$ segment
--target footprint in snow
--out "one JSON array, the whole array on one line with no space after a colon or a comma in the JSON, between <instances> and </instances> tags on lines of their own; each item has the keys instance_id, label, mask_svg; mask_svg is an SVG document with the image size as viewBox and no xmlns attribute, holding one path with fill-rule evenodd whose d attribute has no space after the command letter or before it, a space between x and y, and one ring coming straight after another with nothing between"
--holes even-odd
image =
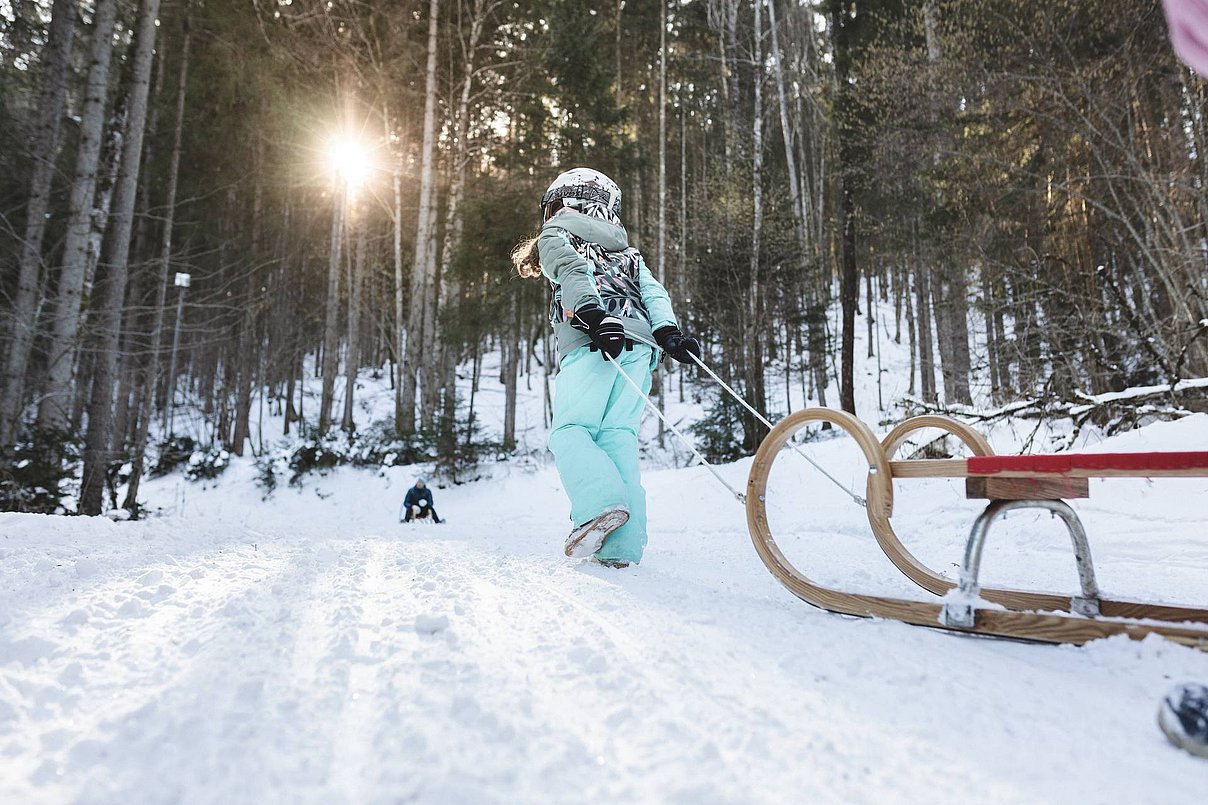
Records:
<instances>
[{"instance_id":1,"label":"footprint in snow","mask_svg":"<svg viewBox=\"0 0 1208 805\"><path fill-rule=\"evenodd\" d=\"M415 631L420 634L433 635L446 630L450 624L449 618L445 615L425 614L421 614L416 617L414 625Z\"/></svg>"}]
</instances>

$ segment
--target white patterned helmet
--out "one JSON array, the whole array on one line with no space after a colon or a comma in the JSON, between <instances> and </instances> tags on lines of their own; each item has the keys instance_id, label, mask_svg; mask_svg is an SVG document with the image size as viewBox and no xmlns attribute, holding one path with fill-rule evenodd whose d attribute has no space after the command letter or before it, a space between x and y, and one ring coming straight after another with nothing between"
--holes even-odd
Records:
<instances>
[{"instance_id":1,"label":"white patterned helmet","mask_svg":"<svg viewBox=\"0 0 1208 805\"><path fill-rule=\"evenodd\" d=\"M548 206L555 201L561 201L563 206L581 210L589 205L599 205L613 215L619 217L621 206L621 192L619 186L603 173L589 168L574 168L560 174L551 184L542 198L540 205L544 218L548 217L547 212Z\"/></svg>"}]
</instances>

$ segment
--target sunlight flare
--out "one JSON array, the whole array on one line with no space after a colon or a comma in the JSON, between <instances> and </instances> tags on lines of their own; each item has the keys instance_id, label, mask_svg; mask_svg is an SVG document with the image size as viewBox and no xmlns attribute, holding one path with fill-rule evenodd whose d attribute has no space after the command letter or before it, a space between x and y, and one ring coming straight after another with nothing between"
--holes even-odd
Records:
<instances>
[{"instance_id":1,"label":"sunlight flare","mask_svg":"<svg viewBox=\"0 0 1208 805\"><path fill-rule=\"evenodd\" d=\"M327 158L329 165L340 182L345 183L350 191L354 191L361 187L368 179L372 169L370 149L359 139L354 136L343 134L332 139L327 148Z\"/></svg>"}]
</instances>

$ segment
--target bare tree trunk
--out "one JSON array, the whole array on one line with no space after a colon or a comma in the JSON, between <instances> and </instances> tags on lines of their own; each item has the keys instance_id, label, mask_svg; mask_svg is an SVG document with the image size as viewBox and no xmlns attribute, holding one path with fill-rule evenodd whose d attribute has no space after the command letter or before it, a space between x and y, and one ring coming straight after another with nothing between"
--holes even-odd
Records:
<instances>
[{"instance_id":1,"label":"bare tree trunk","mask_svg":"<svg viewBox=\"0 0 1208 805\"><path fill-rule=\"evenodd\" d=\"M67 222L67 229L48 352L48 369L45 391L39 405L39 423L42 427L62 430L68 426L72 399L72 370L80 321L81 296L87 268L87 253L105 113L114 27L117 7L116 0L97 0L93 18L93 38L86 88L80 115L80 133Z\"/></svg>"},{"instance_id":2,"label":"bare tree trunk","mask_svg":"<svg viewBox=\"0 0 1208 805\"><path fill-rule=\"evenodd\" d=\"M908 273L902 279L903 293L907 326L909 337L910 363L910 375L908 395L916 395L916 373L918 350L918 341L915 326L915 317Z\"/></svg>"},{"instance_id":3,"label":"bare tree trunk","mask_svg":"<svg viewBox=\"0 0 1208 805\"><path fill-rule=\"evenodd\" d=\"M500 5L494 0L474 0L469 36L465 48L466 57L455 125L455 148L453 156L452 178L447 205L444 235L441 252L442 314L447 319L452 309L459 303L460 283L453 270L453 260L460 247L463 229L461 209L470 157L468 137L471 95L474 83L476 57L487 18ZM439 352L439 383L433 378L436 393L443 387L442 428L451 438L456 412L456 373L458 349L446 342L442 342ZM437 398L434 392L432 399L434 404Z\"/></svg>"},{"instance_id":4,"label":"bare tree trunk","mask_svg":"<svg viewBox=\"0 0 1208 805\"><path fill-rule=\"evenodd\" d=\"M792 140L792 130L786 94L781 54L778 38L775 0L767 0L769 16L771 54L777 87L779 116L782 132L791 206L800 255L800 260L803 266L808 265L809 253L809 240L799 184L800 180Z\"/></svg>"},{"instance_id":5,"label":"bare tree trunk","mask_svg":"<svg viewBox=\"0 0 1208 805\"><path fill-rule=\"evenodd\" d=\"M43 62L37 124L30 154L34 160L19 267L16 295L13 301L9 348L0 396L0 445L10 444L23 407L25 378L42 299L42 250L56 161L59 151L61 126L78 4L77 0L55 0Z\"/></svg>"},{"instance_id":6,"label":"bare tree trunk","mask_svg":"<svg viewBox=\"0 0 1208 805\"><path fill-rule=\"evenodd\" d=\"M423 353L425 339L424 326L433 317L430 308L436 303L429 298L431 287L430 266L435 269L435 256L431 254L435 225L434 205L435 189L434 155L436 134L435 123L437 44L439 17L439 0L429 0L429 14L425 100L421 156L421 184L415 255L412 272L410 309L403 369L402 434L415 433L415 407L417 395L417 376L422 360L432 357Z\"/></svg>"},{"instance_id":7,"label":"bare tree trunk","mask_svg":"<svg viewBox=\"0 0 1208 805\"><path fill-rule=\"evenodd\" d=\"M983 310L985 329L987 340L987 353L989 381L991 392L991 398L994 403L999 403L1002 399L998 381L1000 374L999 368L1000 354L999 345L994 325L994 318L993 309L995 305L992 295L992 285L988 271L983 268L982 273Z\"/></svg>"},{"instance_id":8,"label":"bare tree trunk","mask_svg":"<svg viewBox=\"0 0 1208 805\"><path fill-rule=\"evenodd\" d=\"M840 130L839 135L839 222L841 229L840 301L842 312L840 389L840 405L845 410L855 414L854 379L854 339L855 315L858 304L858 272L856 258L856 213L853 184L855 170L852 137L852 132ZM832 14L833 45L836 68L836 113L841 121L847 117L852 105L849 75L851 60L850 27L853 23L845 11Z\"/></svg>"},{"instance_id":9,"label":"bare tree trunk","mask_svg":"<svg viewBox=\"0 0 1208 805\"><path fill-rule=\"evenodd\" d=\"M994 308L991 314L999 358L997 363L998 373L994 381L999 390L1002 399L1007 399L1011 394L1012 385L1010 380L1009 359L1006 350L1006 340L1003 308L1006 303L1006 299L1002 299L994 304Z\"/></svg>"},{"instance_id":10,"label":"bare tree trunk","mask_svg":"<svg viewBox=\"0 0 1208 805\"><path fill-rule=\"evenodd\" d=\"M938 400L935 384L933 348L930 279L930 271L918 254L917 232L918 224L916 219L914 230L916 280L915 284L917 303L915 315L918 328L918 345L920 380L920 391L925 402L935 404Z\"/></svg>"},{"instance_id":11,"label":"bare tree trunk","mask_svg":"<svg viewBox=\"0 0 1208 805\"><path fill-rule=\"evenodd\" d=\"M331 230L322 363L322 387L318 428L320 435L326 435L330 427L334 400L335 380L338 366L339 334L338 330L339 308L339 293L344 225L348 197L346 192L336 194Z\"/></svg>"},{"instance_id":12,"label":"bare tree trunk","mask_svg":"<svg viewBox=\"0 0 1208 805\"><path fill-rule=\"evenodd\" d=\"M366 245L366 227L363 220L356 220L354 225L357 231L355 254L355 259L348 259L349 270L348 329L346 356L346 382L342 428L349 434L354 433L356 428L354 416L354 400L357 376L360 363L360 311L365 249Z\"/></svg>"},{"instance_id":13,"label":"bare tree trunk","mask_svg":"<svg viewBox=\"0 0 1208 805\"><path fill-rule=\"evenodd\" d=\"M122 312L128 275L128 262L141 157L160 0L142 0L131 66L127 127L124 138L122 164L115 190L106 261L107 274L99 307L98 326L99 333L97 361L94 370L84 462L80 507L83 514L100 515L109 457L113 410L113 383Z\"/></svg>"},{"instance_id":14,"label":"bare tree trunk","mask_svg":"<svg viewBox=\"0 0 1208 805\"><path fill-rule=\"evenodd\" d=\"M250 248L251 266L246 275L238 341L238 377L236 389L235 419L231 450L237 456L242 456L247 442L251 440L250 423L252 392L261 381L261 361L264 342L261 331L261 318L256 314L260 304L262 242L263 188L262 172L264 140L257 137L253 149L254 160L253 173L254 177Z\"/></svg>"},{"instance_id":15,"label":"bare tree trunk","mask_svg":"<svg viewBox=\"0 0 1208 805\"><path fill-rule=\"evenodd\" d=\"M128 94L119 94L109 119L102 149L85 256L85 275L82 298L86 302L91 298L109 221L114 191L120 170L124 151L122 144L128 116ZM88 338L89 317L94 305L84 304L81 313L79 328L84 339Z\"/></svg>"},{"instance_id":16,"label":"bare tree trunk","mask_svg":"<svg viewBox=\"0 0 1208 805\"><path fill-rule=\"evenodd\" d=\"M723 0L725 6L724 13L724 44L726 79L725 118L727 125L726 136L731 163L727 165L727 170L736 162L744 161L746 154L743 145L743 136L739 134L740 128L740 85L739 62L737 38L739 13L738 0Z\"/></svg>"},{"instance_id":17,"label":"bare tree trunk","mask_svg":"<svg viewBox=\"0 0 1208 805\"><path fill-rule=\"evenodd\" d=\"M230 450L235 456L243 456L247 441L251 439L250 426L251 398L258 376L262 342L258 330L258 324L255 312L255 290L259 287L253 274L246 284L237 341L237 377L235 387L234 419Z\"/></svg>"},{"instance_id":18,"label":"bare tree trunk","mask_svg":"<svg viewBox=\"0 0 1208 805\"><path fill-rule=\"evenodd\" d=\"M944 292L944 270L941 268L932 275L930 284L931 300L936 336L936 345L938 349L939 365L945 403L950 404L956 402L954 380L955 373L952 344L953 333L950 327L950 312L947 308Z\"/></svg>"},{"instance_id":19,"label":"bare tree trunk","mask_svg":"<svg viewBox=\"0 0 1208 805\"><path fill-rule=\"evenodd\" d=\"M778 39L775 0L768 0L771 39L779 102L779 107L791 201L804 284L806 324L808 332L808 369L811 381L817 389L820 405L826 406L826 340L825 330L826 312L824 300L828 294L819 294L816 259L818 241L810 239L812 228L810 221L814 216L813 203L807 200L816 197L811 191L809 177L798 172L796 156L792 135L793 129L785 92L782 59ZM809 165L806 134L803 130L800 143L804 154L802 162L807 174ZM805 41L806 59L813 50L810 41ZM809 276L812 268L816 276Z\"/></svg>"},{"instance_id":20,"label":"bare tree trunk","mask_svg":"<svg viewBox=\"0 0 1208 805\"><path fill-rule=\"evenodd\" d=\"M763 286L761 272L761 239L764 215L762 185L763 152L762 105L763 64L762 51L762 0L754 2L753 68L753 95L754 101L751 149L752 157L752 193L753 215L750 273L751 279L749 321L744 341L749 354L746 359L746 387L748 399L757 410L764 410L766 401L763 354L764 338L762 322L764 314ZM752 432L747 440L747 447L753 447L761 441L765 428L753 420L750 425Z\"/></svg>"},{"instance_id":21,"label":"bare tree trunk","mask_svg":"<svg viewBox=\"0 0 1208 805\"><path fill-rule=\"evenodd\" d=\"M156 293L155 311L151 328L151 346L147 355L141 383L143 394L140 399L139 430L135 435L133 455L130 459L130 479L123 505L137 520L139 515L139 483L143 477L147 440L151 426L151 411L159 380L159 354L163 346L163 328L164 306L168 293L168 278L172 268L172 237L176 216L176 186L180 173L180 146L185 127L185 99L188 87L188 56L192 43L192 30L189 23L192 13L192 0L187 0L185 7L184 34L180 49L180 73L176 82L176 120L172 135L172 153L168 161L168 187L164 200L163 231L159 245L159 283Z\"/></svg>"},{"instance_id":22,"label":"bare tree trunk","mask_svg":"<svg viewBox=\"0 0 1208 805\"><path fill-rule=\"evenodd\" d=\"M687 249L688 229L687 206L687 182L686 111L681 105L680 114L680 166L679 189L680 195L679 202L679 238L677 260L677 268L674 291L677 299L682 297L686 280L687 268Z\"/></svg>"},{"instance_id":23,"label":"bare tree trunk","mask_svg":"<svg viewBox=\"0 0 1208 805\"><path fill-rule=\"evenodd\" d=\"M939 332L939 343L946 402L971 403L969 384L970 365L967 298L968 288L964 266L954 264L952 255L943 254L940 269L931 286ZM935 0L927 0L923 6L924 28L928 62L934 66L942 59L942 51L938 33L938 10ZM935 164L942 158L941 147L938 143L932 158Z\"/></svg>"},{"instance_id":24,"label":"bare tree trunk","mask_svg":"<svg viewBox=\"0 0 1208 805\"><path fill-rule=\"evenodd\" d=\"M657 227L657 279L669 287L673 287L667 276L666 245L666 204L667 188L666 165L667 131L666 118L667 46L666 39L667 17L667 0L660 0L659 26L660 34L658 140ZM666 394L663 369L661 365L656 368L653 379L659 410L665 411ZM665 427L661 416L658 422L657 443L660 448L665 444Z\"/></svg>"},{"instance_id":25,"label":"bare tree trunk","mask_svg":"<svg viewBox=\"0 0 1208 805\"><path fill-rule=\"evenodd\" d=\"M876 319L873 310L874 301L873 284L874 277L872 272L867 272L865 277L866 283L866 312L867 334L868 345L867 346L867 357L871 358L875 356L874 346Z\"/></svg>"},{"instance_id":26,"label":"bare tree trunk","mask_svg":"<svg viewBox=\"0 0 1208 805\"><path fill-rule=\"evenodd\" d=\"M842 263L840 293L842 311L841 366L840 391L841 407L848 412L855 413L854 383L854 333L859 279L856 262L856 225L854 205L847 179L843 179L840 199L842 234Z\"/></svg>"},{"instance_id":27,"label":"bare tree trunk","mask_svg":"<svg viewBox=\"0 0 1208 805\"><path fill-rule=\"evenodd\" d=\"M394 274L394 326L392 331L394 351L394 386L395 410L394 415L396 435L404 432L404 404L402 370L404 343L404 287L402 249L402 203L401 182L403 151L400 144L394 158L392 182L393 198L392 223ZM387 126L390 127L389 116L387 111Z\"/></svg>"},{"instance_id":28,"label":"bare tree trunk","mask_svg":"<svg viewBox=\"0 0 1208 805\"><path fill-rule=\"evenodd\" d=\"M899 265L891 269L891 280L894 309L895 332L894 339L894 344L901 344L901 330L904 296L903 288L905 279L904 272Z\"/></svg>"},{"instance_id":29,"label":"bare tree trunk","mask_svg":"<svg viewBox=\"0 0 1208 805\"><path fill-rule=\"evenodd\" d=\"M514 450L516 446L516 416L520 343L520 300L512 297L513 316L510 325L506 327L501 339L502 347L502 368L505 397L505 405L503 429L503 448L508 451Z\"/></svg>"},{"instance_id":30,"label":"bare tree trunk","mask_svg":"<svg viewBox=\"0 0 1208 805\"><path fill-rule=\"evenodd\" d=\"M437 184L434 180L432 188L431 215L428 230L428 242L424 270L424 297L421 354L424 358L419 362L420 388L420 425L427 430L432 430L439 399L440 383L442 379L440 350L437 344L439 318L442 314L441 279L438 273L437 232Z\"/></svg>"},{"instance_id":31,"label":"bare tree trunk","mask_svg":"<svg viewBox=\"0 0 1208 805\"><path fill-rule=\"evenodd\" d=\"M614 53L615 74L614 81L614 94L616 106L620 109L623 105L623 89L622 50L623 36L622 15L626 0L616 0L615 4Z\"/></svg>"}]
</instances>

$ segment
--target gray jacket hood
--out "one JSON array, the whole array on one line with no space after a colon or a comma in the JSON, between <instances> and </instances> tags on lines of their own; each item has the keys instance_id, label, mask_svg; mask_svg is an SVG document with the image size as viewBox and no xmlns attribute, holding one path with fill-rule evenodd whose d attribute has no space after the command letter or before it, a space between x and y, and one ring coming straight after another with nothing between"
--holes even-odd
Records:
<instances>
[{"instance_id":1,"label":"gray jacket hood","mask_svg":"<svg viewBox=\"0 0 1208 805\"><path fill-rule=\"evenodd\" d=\"M542 229L553 228L562 229L586 241L600 245L607 251L612 252L624 251L629 248L627 232L624 227L565 208L543 225Z\"/></svg>"}]
</instances>

